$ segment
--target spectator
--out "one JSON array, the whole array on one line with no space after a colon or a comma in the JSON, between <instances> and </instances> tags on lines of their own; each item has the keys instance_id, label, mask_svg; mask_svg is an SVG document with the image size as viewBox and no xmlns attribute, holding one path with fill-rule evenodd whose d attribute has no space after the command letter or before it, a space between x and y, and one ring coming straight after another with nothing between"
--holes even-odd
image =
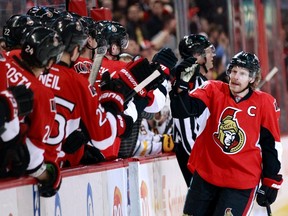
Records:
<instances>
[{"instance_id":1,"label":"spectator","mask_svg":"<svg viewBox=\"0 0 288 216\"><path fill-rule=\"evenodd\" d=\"M173 16L169 15L165 15L164 17L163 28L157 34L152 37L151 42L156 50L159 50L164 47L164 46L173 49L171 50L175 50L177 46L176 43L176 20Z\"/></svg>"},{"instance_id":2,"label":"spectator","mask_svg":"<svg viewBox=\"0 0 288 216\"><path fill-rule=\"evenodd\" d=\"M140 46L135 40L130 37L129 39L129 43L127 49L126 48L125 52L128 53L134 57L135 56L139 55L140 53ZM144 57L146 57L145 55Z\"/></svg>"},{"instance_id":3,"label":"spectator","mask_svg":"<svg viewBox=\"0 0 288 216\"><path fill-rule=\"evenodd\" d=\"M154 56L157 52L157 51L154 47L154 46L150 41L146 40L140 45L140 56L141 56L148 59L149 61L153 61L152 60Z\"/></svg>"},{"instance_id":4,"label":"spectator","mask_svg":"<svg viewBox=\"0 0 288 216\"><path fill-rule=\"evenodd\" d=\"M150 40L160 31L164 28L164 16L163 18L164 12L164 4L161 2L163 1L156 0L151 3L151 10L147 21L146 22L146 28L149 29L148 35L149 34L147 39Z\"/></svg>"},{"instance_id":5,"label":"spectator","mask_svg":"<svg viewBox=\"0 0 288 216\"><path fill-rule=\"evenodd\" d=\"M126 13L122 13L118 11L115 11L113 14L113 21L120 23L122 26L126 26L127 24L127 18Z\"/></svg>"},{"instance_id":6,"label":"spectator","mask_svg":"<svg viewBox=\"0 0 288 216\"><path fill-rule=\"evenodd\" d=\"M113 15L116 11L117 12L121 14L127 14L128 2L130 1L126 0L118 0L116 1L114 0L113 11ZM116 21L118 20L113 20Z\"/></svg>"},{"instance_id":7,"label":"spectator","mask_svg":"<svg viewBox=\"0 0 288 216\"><path fill-rule=\"evenodd\" d=\"M140 45L145 40L147 40L148 36L148 32L146 28L143 23L143 11L141 11L141 9L138 4L134 4L128 7L127 18L126 30L129 36L129 38L133 39Z\"/></svg>"}]
</instances>

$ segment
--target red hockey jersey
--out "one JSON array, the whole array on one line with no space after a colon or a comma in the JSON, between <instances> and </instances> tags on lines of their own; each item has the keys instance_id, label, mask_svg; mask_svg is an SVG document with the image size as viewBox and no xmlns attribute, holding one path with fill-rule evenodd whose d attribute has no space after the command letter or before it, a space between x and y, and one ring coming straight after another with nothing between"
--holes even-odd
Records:
<instances>
[{"instance_id":1,"label":"red hockey jersey","mask_svg":"<svg viewBox=\"0 0 288 216\"><path fill-rule=\"evenodd\" d=\"M25 139L30 155L30 162L28 166L28 170L33 170L43 162L44 156L43 156L46 151L45 160L56 160L57 153L46 144L50 133L54 130L53 125L56 112L56 107L53 92L49 89L42 85L42 83L30 72L22 68L13 58L16 54L0 60L0 69L1 73L0 80L1 83L7 83L8 87L23 84L28 88L29 88L33 91L34 95L33 111L22 121L26 123L28 127Z\"/></svg>"},{"instance_id":2,"label":"red hockey jersey","mask_svg":"<svg viewBox=\"0 0 288 216\"><path fill-rule=\"evenodd\" d=\"M200 88L190 92L190 96L202 100L210 111L210 116L208 117L206 126L203 131L197 138L193 149L192 149L188 164L188 168L193 172L196 170L202 178L208 182L217 186L241 189L253 188L259 183L262 170L261 165L262 161L261 154L261 149L259 142L261 128L266 128L271 134L276 142L270 139L265 141L261 145L268 145L276 151L281 149L279 124L280 110L276 103L276 100L269 94L259 91L252 91L250 96L237 103L230 94L229 86L225 83L217 81L208 81ZM280 150L277 155L271 159L271 163L275 161L280 161Z\"/></svg>"},{"instance_id":3,"label":"red hockey jersey","mask_svg":"<svg viewBox=\"0 0 288 216\"><path fill-rule=\"evenodd\" d=\"M92 62L93 64L92 60L80 56L76 61L74 65L74 67L73 65L75 71L83 76L88 79L89 77L90 72L92 68Z\"/></svg>"},{"instance_id":4,"label":"red hockey jersey","mask_svg":"<svg viewBox=\"0 0 288 216\"><path fill-rule=\"evenodd\" d=\"M64 140L74 131L80 127L80 119L83 123L88 131L93 145L99 149L103 153L106 158L116 158L120 147L114 144L114 141L117 135L117 125L115 117L110 113L105 111L99 104L99 96L94 87L91 86L86 78L75 72L74 70L62 65L54 65L50 70L49 75L40 75L40 81L46 86L52 89L55 95L56 100L57 112L56 119L58 127L56 134L50 134L49 143L54 144Z\"/></svg>"}]
</instances>

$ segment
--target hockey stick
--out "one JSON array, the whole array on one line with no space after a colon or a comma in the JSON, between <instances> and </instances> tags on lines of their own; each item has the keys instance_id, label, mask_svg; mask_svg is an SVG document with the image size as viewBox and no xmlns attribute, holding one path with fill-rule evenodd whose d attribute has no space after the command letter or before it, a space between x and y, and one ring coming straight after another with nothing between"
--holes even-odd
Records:
<instances>
[{"instance_id":1,"label":"hockey stick","mask_svg":"<svg viewBox=\"0 0 288 216\"><path fill-rule=\"evenodd\" d=\"M150 83L162 74L157 70L156 70L146 78L140 83L136 86L135 86L133 90L129 92L125 100L125 102L127 102L140 91L144 88Z\"/></svg>"},{"instance_id":2,"label":"hockey stick","mask_svg":"<svg viewBox=\"0 0 288 216\"><path fill-rule=\"evenodd\" d=\"M266 206L267 214L268 216L272 216L271 208L269 203L267 202L266 201Z\"/></svg>"},{"instance_id":3,"label":"hockey stick","mask_svg":"<svg viewBox=\"0 0 288 216\"><path fill-rule=\"evenodd\" d=\"M96 53L93 61L92 68L90 72L88 80L91 85L94 85L95 82L99 71L102 63L103 58L105 55L107 51L107 46L101 46L96 49Z\"/></svg>"},{"instance_id":4,"label":"hockey stick","mask_svg":"<svg viewBox=\"0 0 288 216\"><path fill-rule=\"evenodd\" d=\"M263 81L261 81L257 87L257 90L261 89L265 83L269 82L278 71L278 68L277 67L273 67L273 69L268 73Z\"/></svg>"}]
</instances>

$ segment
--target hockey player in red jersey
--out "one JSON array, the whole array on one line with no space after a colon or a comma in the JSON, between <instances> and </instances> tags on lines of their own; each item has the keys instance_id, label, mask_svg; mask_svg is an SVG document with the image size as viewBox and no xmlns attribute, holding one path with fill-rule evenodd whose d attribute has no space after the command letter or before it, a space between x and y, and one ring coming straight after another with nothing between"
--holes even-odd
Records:
<instances>
[{"instance_id":1,"label":"hockey player in red jersey","mask_svg":"<svg viewBox=\"0 0 288 216\"><path fill-rule=\"evenodd\" d=\"M98 44L96 39L97 35L97 28L96 21L95 21L90 17L86 17L84 16L79 19L83 26L88 36L88 38L87 42L80 55L73 66L76 72L82 75L88 79L92 66L94 54ZM97 88L96 84L95 87Z\"/></svg>"},{"instance_id":2,"label":"hockey player in red jersey","mask_svg":"<svg viewBox=\"0 0 288 216\"><path fill-rule=\"evenodd\" d=\"M188 162L188 167L193 174L193 178L188 191L184 207L184 214L193 215L223 215L229 207L233 215L247 215L251 212L253 201L256 196L256 191L261 180L262 183L257 198L258 204L262 206L268 205L274 202L282 182L282 175L280 174L282 145L281 146L279 124L280 110L275 99L270 95L264 92L254 90L260 79L260 64L256 55L242 51L234 56L227 68L227 73L229 77L229 84L213 80L205 82L201 87L190 92L190 99L187 103L188 110L191 116L198 116L207 108L210 114L207 118L207 123L202 133L197 137Z\"/></svg>"},{"instance_id":3,"label":"hockey player in red jersey","mask_svg":"<svg viewBox=\"0 0 288 216\"><path fill-rule=\"evenodd\" d=\"M21 43L22 43L24 39L26 34L33 29L33 28L42 26L42 24L40 20L32 16L26 15L12 15L6 22L3 28L3 37L5 41L7 51L18 49L21 49Z\"/></svg>"},{"instance_id":4,"label":"hockey player in red jersey","mask_svg":"<svg viewBox=\"0 0 288 216\"><path fill-rule=\"evenodd\" d=\"M41 76L40 79L44 85L52 89L56 98L57 113L56 118L58 129L57 134L51 134L49 141L51 144L55 143L62 142L62 149L67 155L63 158L65 163L66 159L72 167L82 162L85 163L96 162L104 159L116 159L120 145L114 145L115 138L119 136L125 135L127 125L132 124L132 118L121 113L124 103L122 93L110 91L105 94L100 95L96 91L94 87L90 85L87 79L74 71L72 67L86 43L88 38L80 21L75 19L65 18L58 18L52 26L61 36L65 45L65 50L59 63L52 67L49 74L45 76ZM86 154L97 153L91 158L87 162L80 159L85 159ZM111 109L107 111L105 103L109 103ZM99 105L101 101L103 106ZM88 145L86 141L90 141Z\"/></svg>"},{"instance_id":5,"label":"hockey player in red jersey","mask_svg":"<svg viewBox=\"0 0 288 216\"><path fill-rule=\"evenodd\" d=\"M102 75L105 73L109 73L112 81L119 78L124 80L127 86L129 86L130 90L135 87L131 82L131 80L124 77L126 76L119 77L124 74L130 74L132 78L134 76L133 72L138 74L138 76L135 80L138 84L157 68L150 67L149 62L143 59L139 59L137 62L128 64L122 61L119 61L119 57L122 52L128 45L128 36L124 27L120 23L112 21L100 21L95 24L83 16L80 20L88 27L88 32L90 40L87 44L84 52L74 65L74 70L88 78L92 67L92 63L91 56L92 52L89 47L92 47L95 35L96 32L97 47L107 46L107 51L101 63L101 66L96 81L95 87L98 93L99 92L98 88L99 84L102 80ZM139 114L145 109L152 112L157 112L164 106L166 97L167 89L163 86L168 83L164 80L163 85L158 84L159 88L155 87L157 90L149 92L149 101L145 94L140 100L129 101L126 105L124 113L133 117L133 123L137 120ZM164 50L159 56L158 60L163 60L163 53L167 54L169 57L173 54L172 58L165 61L174 66L177 61L177 59L171 50ZM114 141L120 143L119 137ZM149 73L144 73L145 69ZM163 78L159 78L156 80L160 80ZM163 66L163 68L167 68L168 67ZM137 65L139 67L133 67ZM132 67L133 69L129 71ZM142 66L138 65L142 64Z\"/></svg>"},{"instance_id":6,"label":"hockey player in red jersey","mask_svg":"<svg viewBox=\"0 0 288 216\"><path fill-rule=\"evenodd\" d=\"M47 145L47 140L54 127L53 127L56 110L53 92L44 86L39 82L38 78L41 73L47 73L52 64L56 62L62 54L64 47L58 34L53 30L42 27L38 27L33 30L25 37L20 54L14 54L2 59L0 64L1 70L7 76L1 76L1 82L7 83L9 87L24 85L34 93L33 111L21 121L27 126L27 130L24 135L23 140L29 151L30 159L27 170L27 173L38 179L40 184L39 191L41 196L49 197L54 195L60 187L61 179L59 168L55 163L55 155L57 156L55 149L51 148Z\"/></svg>"},{"instance_id":7,"label":"hockey player in red jersey","mask_svg":"<svg viewBox=\"0 0 288 216\"><path fill-rule=\"evenodd\" d=\"M129 37L124 27L120 23L112 21L99 21L98 24L100 29L98 37L106 40L108 48L105 56L103 59L98 78L100 80L103 73L108 72L110 73L111 78L116 78L120 77L120 79L127 80L121 71L123 69L129 69L134 62L127 63L122 61L119 61L119 57L123 50L127 48L129 41ZM167 80L163 79L161 84L160 79L157 80L160 82L152 91L149 91L146 97L148 99L148 103L145 109L146 112L155 113L159 112L164 106L166 101L167 89L168 85ZM152 61L155 65L157 64L161 65L161 70L169 75L171 69L176 65L177 59L171 49L166 48L159 51L154 57ZM139 72L137 71L139 78L141 75L141 69L139 66ZM141 63L141 60L138 60L138 63ZM135 76L137 74L132 74ZM145 64L145 61L142 62ZM157 69L157 67L154 68Z\"/></svg>"},{"instance_id":8,"label":"hockey player in red jersey","mask_svg":"<svg viewBox=\"0 0 288 216\"><path fill-rule=\"evenodd\" d=\"M175 77L172 83L172 90L170 93L170 106L173 119L173 137L175 145L175 152L177 159L179 165L187 185L189 187L192 175L192 173L188 170L187 165L188 160L191 150L193 147L197 134L202 130L205 125L201 121L206 112L205 112L198 118L192 117L184 118L180 118L181 112L185 112L186 107L183 107L184 103L181 101L187 100L188 92L202 85L203 82L207 81L206 75L208 71L213 68L213 58L215 54L215 48L205 36L196 34L192 34L183 37L180 41L178 47L180 55L182 59L180 63L175 66Z\"/></svg>"}]
</instances>

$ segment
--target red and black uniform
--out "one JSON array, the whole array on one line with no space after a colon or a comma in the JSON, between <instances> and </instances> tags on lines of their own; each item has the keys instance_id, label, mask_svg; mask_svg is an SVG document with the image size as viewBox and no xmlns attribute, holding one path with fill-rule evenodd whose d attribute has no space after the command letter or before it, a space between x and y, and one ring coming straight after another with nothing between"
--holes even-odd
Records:
<instances>
[{"instance_id":1,"label":"red and black uniform","mask_svg":"<svg viewBox=\"0 0 288 216\"><path fill-rule=\"evenodd\" d=\"M260 181L262 170L261 164L263 159L269 161L269 171L264 166L262 171L267 172L268 176L276 175L280 169L280 162L279 158L281 149L279 124L280 110L274 98L266 93L259 91L250 91L242 100L237 103L231 95L228 85L222 82L210 81L201 88L191 92L190 96L200 99L206 105L210 112L210 117L208 117L206 126L202 133L198 136L195 142L195 149L192 150L188 166L192 173L195 169L201 177L211 183L221 187L228 187L240 189L246 189L255 187ZM261 158L261 150L267 151L266 158ZM232 139L226 141L228 132ZM227 170L225 164L229 164L229 170Z\"/></svg>"},{"instance_id":2,"label":"red and black uniform","mask_svg":"<svg viewBox=\"0 0 288 216\"><path fill-rule=\"evenodd\" d=\"M218 81L206 81L203 86L189 93L192 99L189 103L191 104L191 112L199 116L207 107L210 114L207 119L207 123L203 131L197 138L189 158L188 167L196 176L193 181L200 178L210 186L206 187L225 188L247 191L247 200L240 200L242 207L234 207L246 210L242 212L248 213L255 194L255 190L259 183L262 176L270 178L277 175L280 169L281 150L279 122L280 110L276 102L275 98L268 94L260 91L254 91L250 89L248 94L237 103L230 91L228 84ZM196 193L193 188L187 193L187 200L189 200L189 193ZM185 207L189 208L187 202ZM228 193L226 197L228 200Z\"/></svg>"},{"instance_id":3,"label":"red and black uniform","mask_svg":"<svg viewBox=\"0 0 288 216\"><path fill-rule=\"evenodd\" d=\"M86 78L77 73L62 62L52 67L49 74L44 76L40 76L40 81L46 86L52 89L55 95L57 108L56 122L57 122L58 129L56 133L51 135L49 141L51 143L55 143L64 142L67 137L74 131L80 128L80 123L82 122L88 132L92 144L102 152L106 159L117 157L119 146L114 143L116 137L122 134L125 129L125 123L120 126L119 119L109 112L106 112L99 104L99 96L94 87L91 86ZM73 165L77 164L79 161L69 162ZM75 154L75 160L79 160L81 157L77 159Z\"/></svg>"},{"instance_id":4,"label":"red and black uniform","mask_svg":"<svg viewBox=\"0 0 288 216\"><path fill-rule=\"evenodd\" d=\"M91 59L82 57L81 56L79 57L78 58L73 66L73 67L75 71L88 79L89 77L90 72L92 68L93 61Z\"/></svg>"},{"instance_id":5,"label":"red and black uniform","mask_svg":"<svg viewBox=\"0 0 288 216\"><path fill-rule=\"evenodd\" d=\"M32 173L37 170L42 164L44 160L44 152L45 154L45 160L56 161L57 153L55 149L50 147L47 143L48 138L51 132L53 132L54 128L53 126L56 113L56 108L55 104L54 95L52 91L44 86L42 84L29 69L22 65L18 54L13 54L9 57L5 58L0 61L0 70L2 74L0 77L0 83L7 83L7 87L20 85L24 85L28 88L31 89L34 94L33 112L21 120L26 126L24 141L28 148L30 155L30 162L28 166L27 170Z\"/></svg>"}]
</instances>

